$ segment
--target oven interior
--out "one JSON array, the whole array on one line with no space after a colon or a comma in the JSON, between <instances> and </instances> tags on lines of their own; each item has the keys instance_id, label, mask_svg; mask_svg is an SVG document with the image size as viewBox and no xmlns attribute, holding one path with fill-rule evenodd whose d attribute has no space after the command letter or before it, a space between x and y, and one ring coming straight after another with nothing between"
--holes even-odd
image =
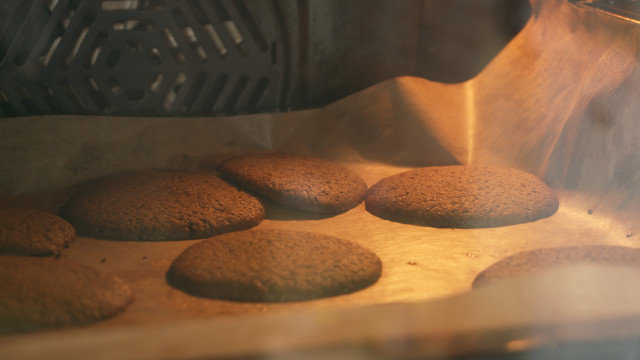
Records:
<instances>
[{"instance_id":1,"label":"oven interior","mask_svg":"<svg viewBox=\"0 0 640 360\"><path fill-rule=\"evenodd\" d=\"M517 358L521 357L589 358L635 356L640 333L637 268L579 264L503 281L471 291L474 276L500 259L521 251L564 245L615 245L639 248L640 172L637 145L640 141L637 8L634 1L402 1L166 1L51 0L0 2L0 190L1 201L57 212L77 185L99 177L128 170L155 169L211 171L225 158L238 152L271 150L321 157L356 171L369 186L386 177L415 167L454 164L478 164L514 167L537 175L553 188L561 203L557 213L546 219L513 226L479 229L443 229L394 223L374 217L361 206L334 217L313 216L274 206L259 227L313 231L348 238L374 251L383 260L383 276L375 285L353 294L297 303L241 303L195 298L167 286L164 275L173 258L196 241L120 242L80 237L62 256L117 274L130 283L137 299L124 314L91 326L0 337L0 345L11 358L185 358Z\"/></svg>"}]
</instances>

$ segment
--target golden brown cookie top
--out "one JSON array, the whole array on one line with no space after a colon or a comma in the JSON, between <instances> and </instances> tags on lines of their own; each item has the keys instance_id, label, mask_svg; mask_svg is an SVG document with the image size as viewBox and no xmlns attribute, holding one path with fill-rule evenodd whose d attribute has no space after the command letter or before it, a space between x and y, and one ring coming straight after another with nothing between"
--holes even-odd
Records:
<instances>
[{"instance_id":1,"label":"golden brown cookie top","mask_svg":"<svg viewBox=\"0 0 640 360\"><path fill-rule=\"evenodd\" d=\"M76 232L72 225L65 220L53 214L47 213L36 209L21 207L0 207L0 254L27 255L40 256L55 255L60 254L61 250L69 246L76 236Z\"/></svg>"},{"instance_id":2,"label":"golden brown cookie top","mask_svg":"<svg viewBox=\"0 0 640 360\"><path fill-rule=\"evenodd\" d=\"M0 333L22 332L46 328L87 324L116 315L134 301L129 287L118 278L93 268L63 259L10 256L0 256L0 319Z\"/></svg>"},{"instance_id":3,"label":"golden brown cookie top","mask_svg":"<svg viewBox=\"0 0 640 360\"><path fill-rule=\"evenodd\" d=\"M380 259L371 251L357 244L331 236L316 233L280 230L250 230L216 236L202 241L186 249L172 264L167 276L171 285L198 296L243 301L298 301L349 293L366 287L376 282L381 275L382 267Z\"/></svg>"},{"instance_id":4,"label":"golden brown cookie top","mask_svg":"<svg viewBox=\"0 0 640 360\"><path fill-rule=\"evenodd\" d=\"M475 228L501 226L533 221L552 215L558 209L558 200L549 187L536 176L516 169L486 166L437 166L416 169L383 179L369 189L366 198L366 209L375 215L393 221L439 227Z\"/></svg>"},{"instance_id":5,"label":"golden brown cookie top","mask_svg":"<svg viewBox=\"0 0 640 360\"><path fill-rule=\"evenodd\" d=\"M245 229L256 225L264 218L264 208L256 198L243 191L237 189L213 174L201 173L160 171L145 171L114 176L96 182L73 196L60 213L73 224L81 235L113 239L150 241L192 239L205 237L225 232Z\"/></svg>"},{"instance_id":6,"label":"golden brown cookie top","mask_svg":"<svg viewBox=\"0 0 640 360\"><path fill-rule=\"evenodd\" d=\"M239 155L228 159L218 165L217 170L227 178L258 194L299 210L324 213L336 213L348 210L358 205L363 200L367 186L358 175L343 167L321 159L288 154L270 152L264 153Z\"/></svg>"}]
</instances>

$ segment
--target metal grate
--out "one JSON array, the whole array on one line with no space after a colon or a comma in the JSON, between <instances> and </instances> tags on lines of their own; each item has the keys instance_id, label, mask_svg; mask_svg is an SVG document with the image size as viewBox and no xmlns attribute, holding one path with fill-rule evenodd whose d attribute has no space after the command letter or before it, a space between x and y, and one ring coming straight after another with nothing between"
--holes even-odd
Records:
<instances>
[{"instance_id":1,"label":"metal grate","mask_svg":"<svg viewBox=\"0 0 640 360\"><path fill-rule=\"evenodd\" d=\"M0 27L0 117L51 114L134 115L160 116L171 115L214 115L271 111L285 108L290 78L286 25L278 1L210 0L14 0L3 3Z\"/></svg>"}]
</instances>

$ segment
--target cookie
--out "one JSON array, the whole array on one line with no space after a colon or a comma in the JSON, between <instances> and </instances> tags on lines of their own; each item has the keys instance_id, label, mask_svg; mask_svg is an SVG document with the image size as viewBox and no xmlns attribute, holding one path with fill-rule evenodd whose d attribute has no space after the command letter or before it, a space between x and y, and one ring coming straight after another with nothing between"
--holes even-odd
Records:
<instances>
[{"instance_id":1,"label":"cookie","mask_svg":"<svg viewBox=\"0 0 640 360\"><path fill-rule=\"evenodd\" d=\"M299 210L322 213L338 213L346 211L358 205L363 200L367 187L364 181L356 174L345 168L321 159L278 153L261 153L236 156L224 161L218 165L217 170L227 178L258 194L280 203Z\"/></svg>"},{"instance_id":2,"label":"cookie","mask_svg":"<svg viewBox=\"0 0 640 360\"><path fill-rule=\"evenodd\" d=\"M546 248L525 252L517 253L499 261L477 275L472 285L473 288L498 280L517 276L558 266L576 263L592 263L604 265L616 265L640 267L640 249L627 247L615 246L593 245L595 246L577 246Z\"/></svg>"},{"instance_id":3,"label":"cookie","mask_svg":"<svg viewBox=\"0 0 640 360\"><path fill-rule=\"evenodd\" d=\"M381 275L382 267L380 259L371 251L357 244L334 237L316 233L279 230L250 230L217 236L204 240L188 248L174 260L167 274L167 280L173 286L193 295L204 297L239 301L262 302L296 301L313 299L349 293L362 289L376 282Z\"/></svg>"},{"instance_id":4,"label":"cookie","mask_svg":"<svg viewBox=\"0 0 640 360\"><path fill-rule=\"evenodd\" d=\"M61 211L61 215L74 225L80 235L99 238L126 240L154 241L204 238L216 234L250 228L261 222L264 216L264 208L256 198L230 185L223 180L211 174L200 173L158 171L149 171L126 174L105 179L92 184L73 196Z\"/></svg>"},{"instance_id":5,"label":"cookie","mask_svg":"<svg viewBox=\"0 0 640 360\"><path fill-rule=\"evenodd\" d=\"M35 209L20 207L0 207L0 254L44 256L53 255L59 255L62 249L66 248L75 239L76 235L75 230L72 225L58 216Z\"/></svg>"},{"instance_id":6,"label":"cookie","mask_svg":"<svg viewBox=\"0 0 640 360\"><path fill-rule=\"evenodd\" d=\"M369 189L365 200L366 208L370 213L385 219L405 223L437 227L470 228L496 227L534 221L550 216L558 210L558 200L551 190L544 182L534 175L515 169L484 166L437 166L416 169L383 179Z\"/></svg>"},{"instance_id":7,"label":"cookie","mask_svg":"<svg viewBox=\"0 0 640 360\"><path fill-rule=\"evenodd\" d=\"M88 324L114 316L124 310L133 300L129 287L118 278L104 273L93 268L62 259L13 256L0 256L0 333L8 333L23 332L54 327L73 326Z\"/></svg>"}]
</instances>

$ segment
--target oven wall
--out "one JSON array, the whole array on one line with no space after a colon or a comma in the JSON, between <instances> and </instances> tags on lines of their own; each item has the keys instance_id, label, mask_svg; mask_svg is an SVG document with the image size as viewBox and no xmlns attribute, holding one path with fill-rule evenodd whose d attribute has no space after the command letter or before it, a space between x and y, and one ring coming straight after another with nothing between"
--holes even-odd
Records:
<instances>
[{"instance_id":1,"label":"oven wall","mask_svg":"<svg viewBox=\"0 0 640 360\"><path fill-rule=\"evenodd\" d=\"M324 105L379 82L398 76L413 75L444 83L454 83L468 80L480 72L489 62L524 26L531 14L531 8L527 0L418 0L396 1L374 0L315 0L311 1L299 1L298 5L309 19L302 18L300 27L308 38L300 41L298 92L294 93L293 108L308 108Z\"/></svg>"}]
</instances>

